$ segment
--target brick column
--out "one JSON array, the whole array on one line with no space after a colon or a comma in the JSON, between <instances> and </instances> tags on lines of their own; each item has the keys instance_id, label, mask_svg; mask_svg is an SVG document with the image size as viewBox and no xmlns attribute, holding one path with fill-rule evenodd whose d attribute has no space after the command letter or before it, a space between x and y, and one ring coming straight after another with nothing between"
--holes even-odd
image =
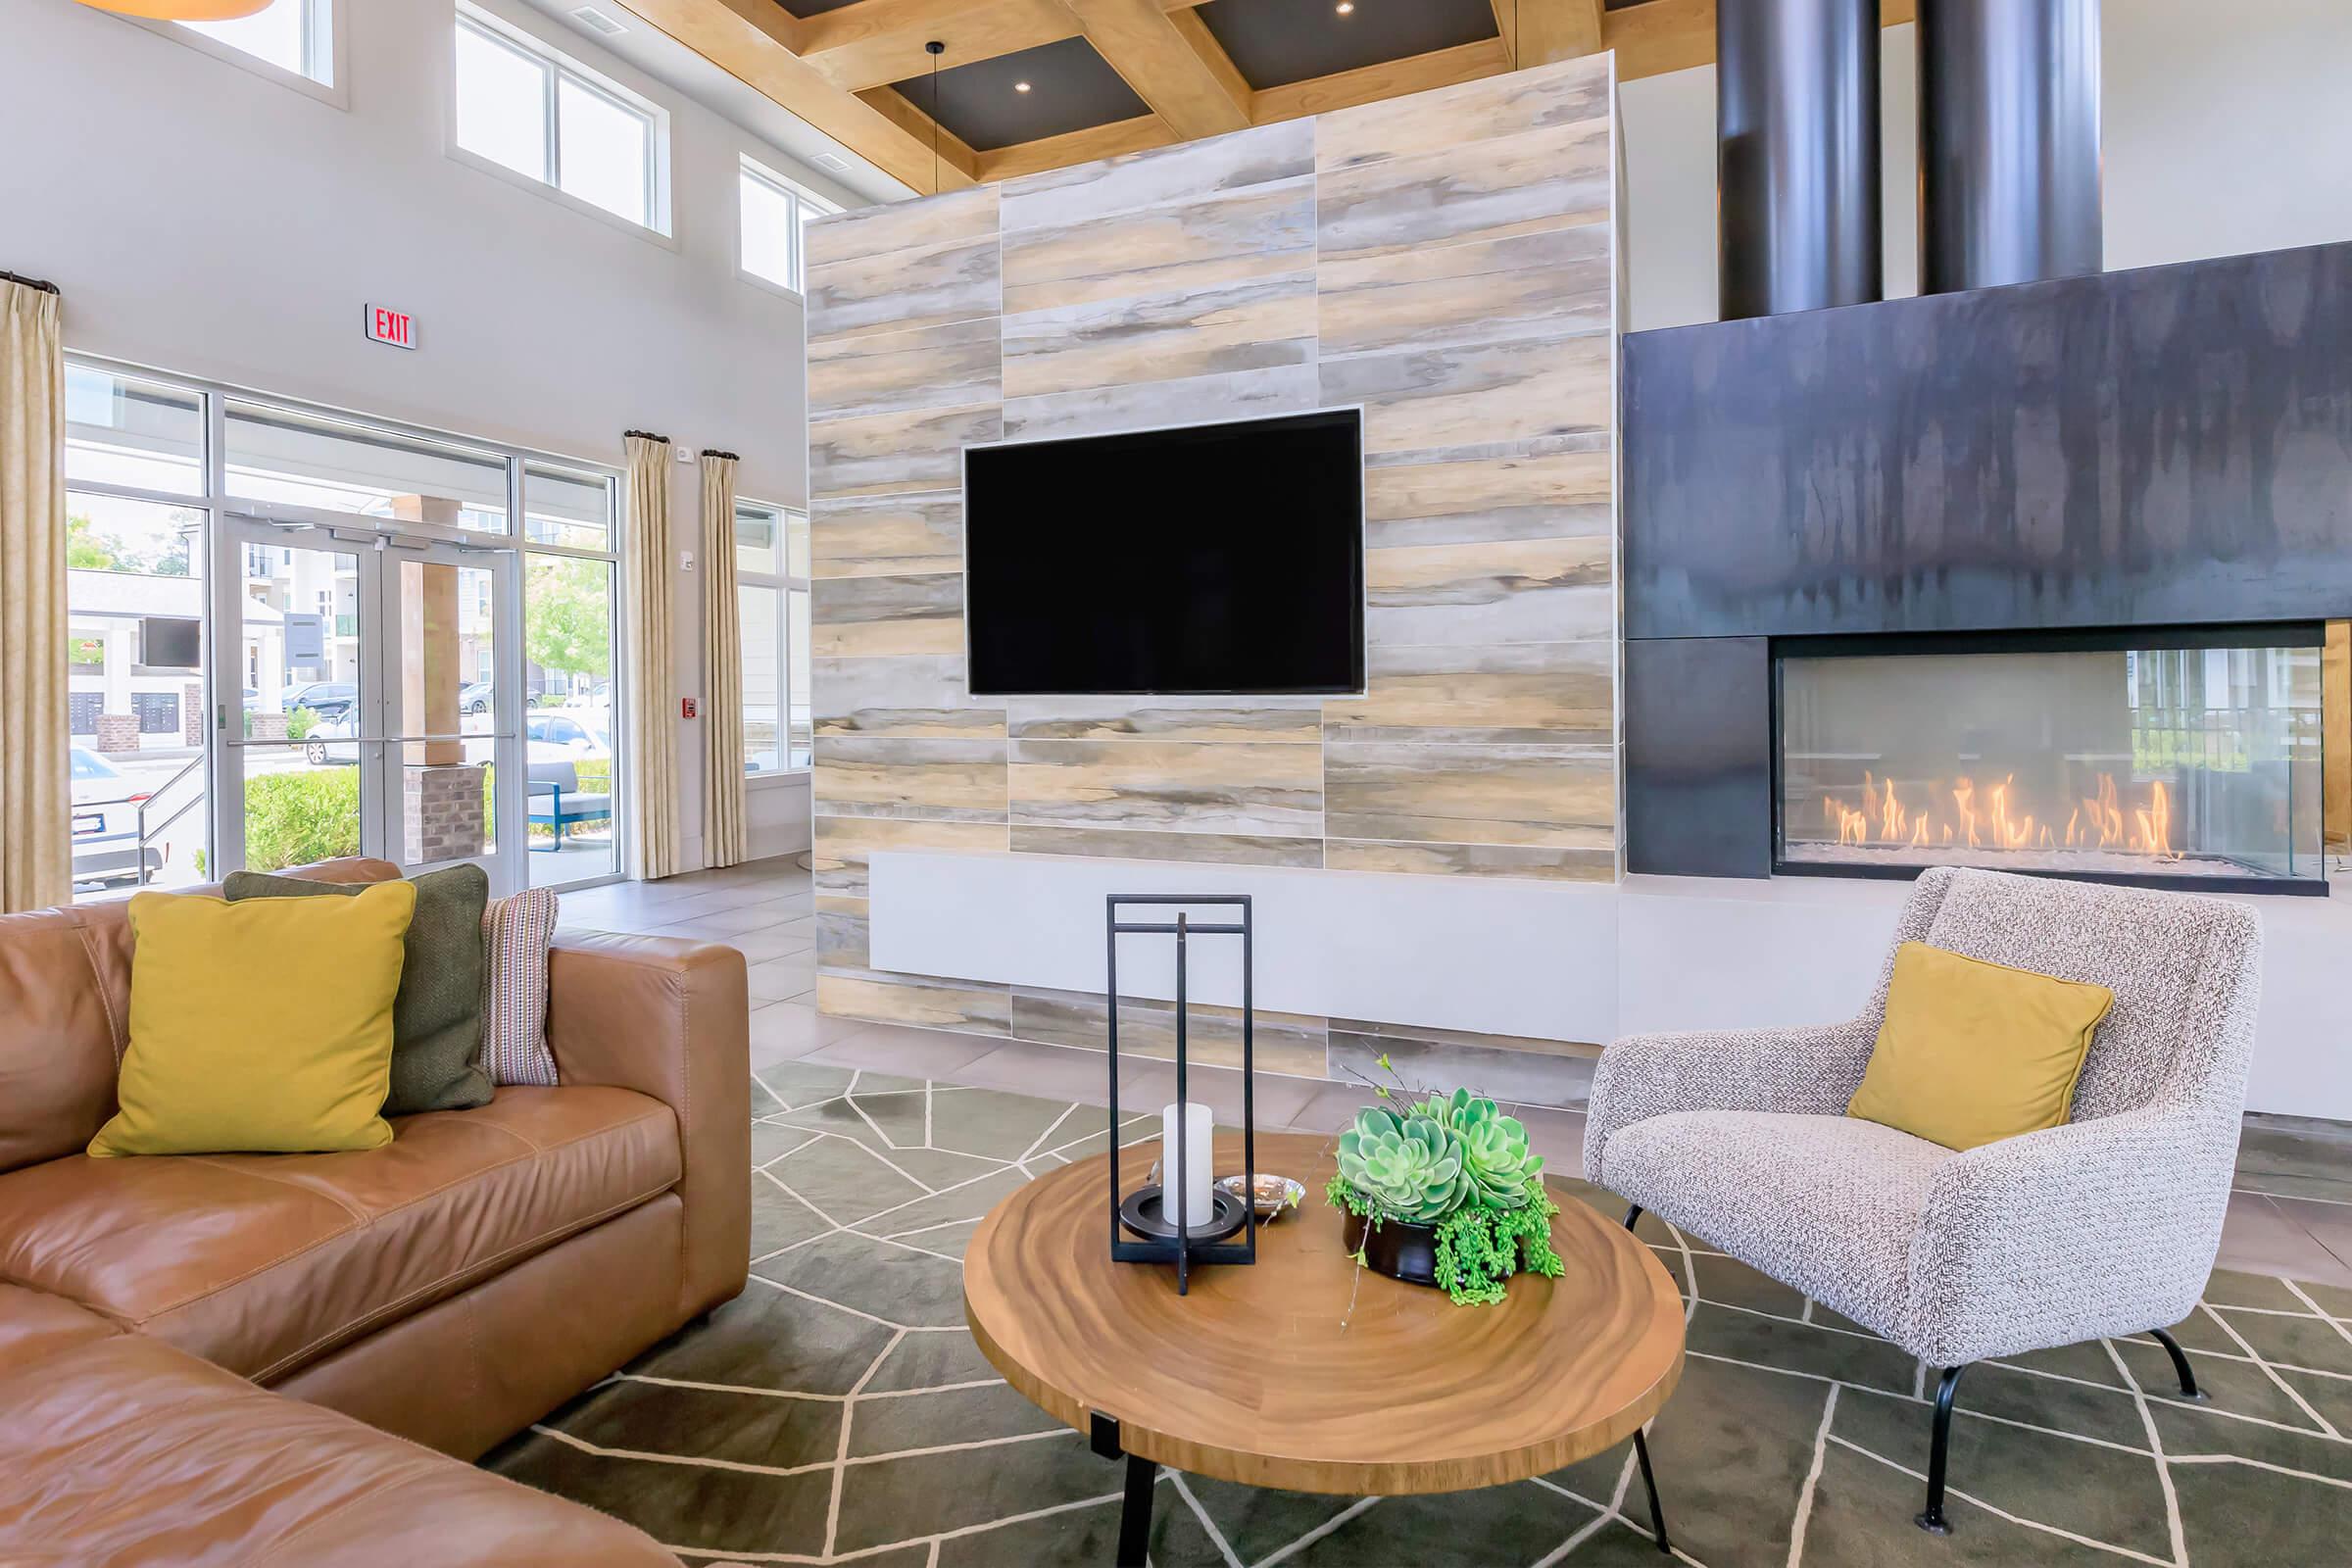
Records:
<instances>
[{"instance_id":1,"label":"brick column","mask_svg":"<svg viewBox=\"0 0 2352 1568\"><path fill-rule=\"evenodd\" d=\"M484 769L468 765L411 765L403 767L403 859L412 863L456 859L481 854L485 849L486 825Z\"/></svg>"}]
</instances>

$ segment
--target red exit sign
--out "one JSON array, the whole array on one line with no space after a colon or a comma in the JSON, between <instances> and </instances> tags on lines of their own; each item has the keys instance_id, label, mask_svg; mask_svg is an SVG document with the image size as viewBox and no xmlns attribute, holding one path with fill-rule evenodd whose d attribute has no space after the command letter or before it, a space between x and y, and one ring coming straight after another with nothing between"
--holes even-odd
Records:
<instances>
[{"instance_id":1,"label":"red exit sign","mask_svg":"<svg viewBox=\"0 0 2352 1568\"><path fill-rule=\"evenodd\" d=\"M371 341L406 350L415 350L416 323L413 317L407 313L382 306L370 304L365 307L367 336Z\"/></svg>"}]
</instances>

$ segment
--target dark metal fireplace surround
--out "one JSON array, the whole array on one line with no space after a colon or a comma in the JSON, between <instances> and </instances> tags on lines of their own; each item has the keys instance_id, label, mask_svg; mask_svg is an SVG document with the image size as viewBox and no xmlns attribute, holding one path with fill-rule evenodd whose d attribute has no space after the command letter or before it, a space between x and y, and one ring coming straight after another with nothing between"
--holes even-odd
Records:
<instances>
[{"instance_id":1,"label":"dark metal fireplace surround","mask_svg":"<svg viewBox=\"0 0 2352 1568\"><path fill-rule=\"evenodd\" d=\"M1633 334L1623 341L1628 869L1640 873L1762 877L1777 871L1909 875L1939 858L2215 889L2324 893L2317 871L2318 628L2352 613L2352 245L2331 245Z\"/></svg>"}]
</instances>

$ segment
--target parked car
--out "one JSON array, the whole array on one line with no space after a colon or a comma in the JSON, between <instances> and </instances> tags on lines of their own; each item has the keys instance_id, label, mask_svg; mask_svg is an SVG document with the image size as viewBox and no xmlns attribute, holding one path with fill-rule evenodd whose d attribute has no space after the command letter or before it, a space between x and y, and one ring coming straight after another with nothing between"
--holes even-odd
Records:
<instances>
[{"instance_id":1,"label":"parked car","mask_svg":"<svg viewBox=\"0 0 2352 1568\"><path fill-rule=\"evenodd\" d=\"M557 754L567 760L610 757L610 742L576 718L562 711L543 711L532 712L526 720L526 734L536 758L542 747L557 749Z\"/></svg>"},{"instance_id":2,"label":"parked car","mask_svg":"<svg viewBox=\"0 0 2352 1568\"><path fill-rule=\"evenodd\" d=\"M459 694L459 704L462 711L470 714L484 714L490 712L495 705L495 695L492 681L477 681L463 687Z\"/></svg>"},{"instance_id":3,"label":"parked car","mask_svg":"<svg viewBox=\"0 0 2352 1568\"><path fill-rule=\"evenodd\" d=\"M315 724L304 740L304 760L313 766L322 765L331 761L340 764L357 764L360 760L357 740L358 724L350 707L346 706L341 711ZM330 747L329 741L349 743Z\"/></svg>"},{"instance_id":4,"label":"parked car","mask_svg":"<svg viewBox=\"0 0 2352 1568\"><path fill-rule=\"evenodd\" d=\"M77 888L138 878L140 862L138 805L149 797L144 791L134 791L122 771L96 752L77 746L71 748L73 879ZM148 872L160 870L164 854L152 846L144 852Z\"/></svg>"},{"instance_id":5,"label":"parked car","mask_svg":"<svg viewBox=\"0 0 2352 1568\"><path fill-rule=\"evenodd\" d=\"M282 695L281 708L289 713L299 709L308 709L325 718L348 715L356 705L357 687L351 682L307 682L288 685Z\"/></svg>"}]
</instances>

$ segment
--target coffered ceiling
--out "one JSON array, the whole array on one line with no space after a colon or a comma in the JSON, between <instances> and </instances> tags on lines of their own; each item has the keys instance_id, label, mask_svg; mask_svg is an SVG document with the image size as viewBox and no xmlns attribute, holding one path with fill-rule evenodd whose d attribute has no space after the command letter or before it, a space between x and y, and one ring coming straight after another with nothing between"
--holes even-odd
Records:
<instances>
[{"instance_id":1,"label":"coffered ceiling","mask_svg":"<svg viewBox=\"0 0 2352 1568\"><path fill-rule=\"evenodd\" d=\"M1704 64L1713 58L1714 0L622 0L632 10L918 192L956 188L1424 90L1613 47L1621 80ZM1882 0L1886 24L1911 20L1913 0ZM933 74L929 40L947 45Z\"/></svg>"}]
</instances>

